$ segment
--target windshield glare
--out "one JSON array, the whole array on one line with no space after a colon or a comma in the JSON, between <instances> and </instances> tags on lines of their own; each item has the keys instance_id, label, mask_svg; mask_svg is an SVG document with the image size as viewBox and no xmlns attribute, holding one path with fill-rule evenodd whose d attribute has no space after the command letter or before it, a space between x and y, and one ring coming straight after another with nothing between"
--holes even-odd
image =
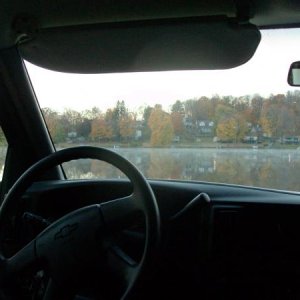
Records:
<instances>
[{"instance_id":1,"label":"windshield glare","mask_svg":"<svg viewBox=\"0 0 300 300\"><path fill-rule=\"evenodd\" d=\"M235 184L293 191L300 191L299 173L300 167L300 90L287 85L287 76L290 64L300 59L300 29L284 29L262 31L262 40L253 58L242 66L227 70L136 73L83 75L59 73L43 69L25 62L53 141L57 149L82 145L92 145L110 148L124 156L136 165L147 178L157 179L188 180ZM77 160L62 165L69 179L88 178L124 178L123 174L106 163L89 160Z\"/></svg>"}]
</instances>

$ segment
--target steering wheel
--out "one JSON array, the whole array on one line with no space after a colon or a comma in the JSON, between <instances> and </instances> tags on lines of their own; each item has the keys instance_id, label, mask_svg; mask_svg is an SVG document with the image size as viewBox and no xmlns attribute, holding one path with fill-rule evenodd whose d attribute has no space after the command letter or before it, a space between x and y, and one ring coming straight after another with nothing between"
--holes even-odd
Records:
<instances>
[{"instance_id":1,"label":"steering wheel","mask_svg":"<svg viewBox=\"0 0 300 300\"><path fill-rule=\"evenodd\" d=\"M0 268L0 283L4 286L9 286L19 274L32 270L36 271L43 270L51 277L43 299L73 299L76 293L76 288L83 283L88 284L91 279L89 275L97 271L97 278L93 275L97 286L112 299L128 299L138 285L137 282L147 274L157 253L160 237L160 216L156 200L152 190L146 179L133 164L115 152L102 148L84 146L65 149L53 153L34 164L17 180L8 193L0 209L0 232L9 223L13 222L14 214L22 196L30 185L38 179L46 171L58 165L71 160L86 158L101 160L111 164L121 170L131 181L133 188L132 194L126 197L84 207L67 214L50 225L23 248L10 258L2 257ZM136 213L143 213L145 222L145 240L142 257L139 261L135 261L113 242L114 233L123 229L131 223Z\"/></svg>"}]
</instances>

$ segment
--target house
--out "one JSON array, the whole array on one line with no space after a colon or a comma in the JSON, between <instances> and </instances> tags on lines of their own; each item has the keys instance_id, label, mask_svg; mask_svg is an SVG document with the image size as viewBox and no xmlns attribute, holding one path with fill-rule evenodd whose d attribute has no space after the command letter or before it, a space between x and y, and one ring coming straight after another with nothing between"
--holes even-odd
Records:
<instances>
[{"instance_id":1,"label":"house","mask_svg":"<svg viewBox=\"0 0 300 300\"><path fill-rule=\"evenodd\" d=\"M195 123L196 135L200 137L200 136L202 137L206 136L211 137L214 135L214 131L215 125L213 121L209 120L196 120Z\"/></svg>"}]
</instances>

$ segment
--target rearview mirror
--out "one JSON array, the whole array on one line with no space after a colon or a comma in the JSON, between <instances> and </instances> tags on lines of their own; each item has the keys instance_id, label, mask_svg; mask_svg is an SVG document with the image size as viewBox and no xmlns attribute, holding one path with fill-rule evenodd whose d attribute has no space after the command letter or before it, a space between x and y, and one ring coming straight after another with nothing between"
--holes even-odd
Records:
<instances>
[{"instance_id":1,"label":"rearview mirror","mask_svg":"<svg viewBox=\"0 0 300 300\"><path fill-rule=\"evenodd\" d=\"M290 67L288 75L288 84L292 86L300 86L300 61L296 61L298 62L293 62Z\"/></svg>"}]
</instances>

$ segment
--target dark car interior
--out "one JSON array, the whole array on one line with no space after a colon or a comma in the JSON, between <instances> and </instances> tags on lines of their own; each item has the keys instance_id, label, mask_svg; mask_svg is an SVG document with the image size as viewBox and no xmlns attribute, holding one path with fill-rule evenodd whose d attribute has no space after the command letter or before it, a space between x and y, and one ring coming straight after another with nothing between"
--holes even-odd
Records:
<instances>
[{"instance_id":1,"label":"dark car interior","mask_svg":"<svg viewBox=\"0 0 300 300\"><path fill-rule=\"evenodd\" d=\"M252 57L260 41L260 29L300 27L300 3L291 0L235 1L231 0L197 1L83 1L14 1L2 1L0 35L0 122L8 144L4 173L0 188L1 205L0 212L0 241L1 257L0 280L0 299L300 299L300 245L298 232L300 227L300 193L212 183L162 180L148 180L128 161L111 151L93 147L78 147L55 151L24 64L24 60L55 71L89 73L107 73L170 70L227 69L243 64ZM80 158L100 159L110 163L128 175L129 180L66 180L61 163Z\"/></svg>"}]
</instances>

